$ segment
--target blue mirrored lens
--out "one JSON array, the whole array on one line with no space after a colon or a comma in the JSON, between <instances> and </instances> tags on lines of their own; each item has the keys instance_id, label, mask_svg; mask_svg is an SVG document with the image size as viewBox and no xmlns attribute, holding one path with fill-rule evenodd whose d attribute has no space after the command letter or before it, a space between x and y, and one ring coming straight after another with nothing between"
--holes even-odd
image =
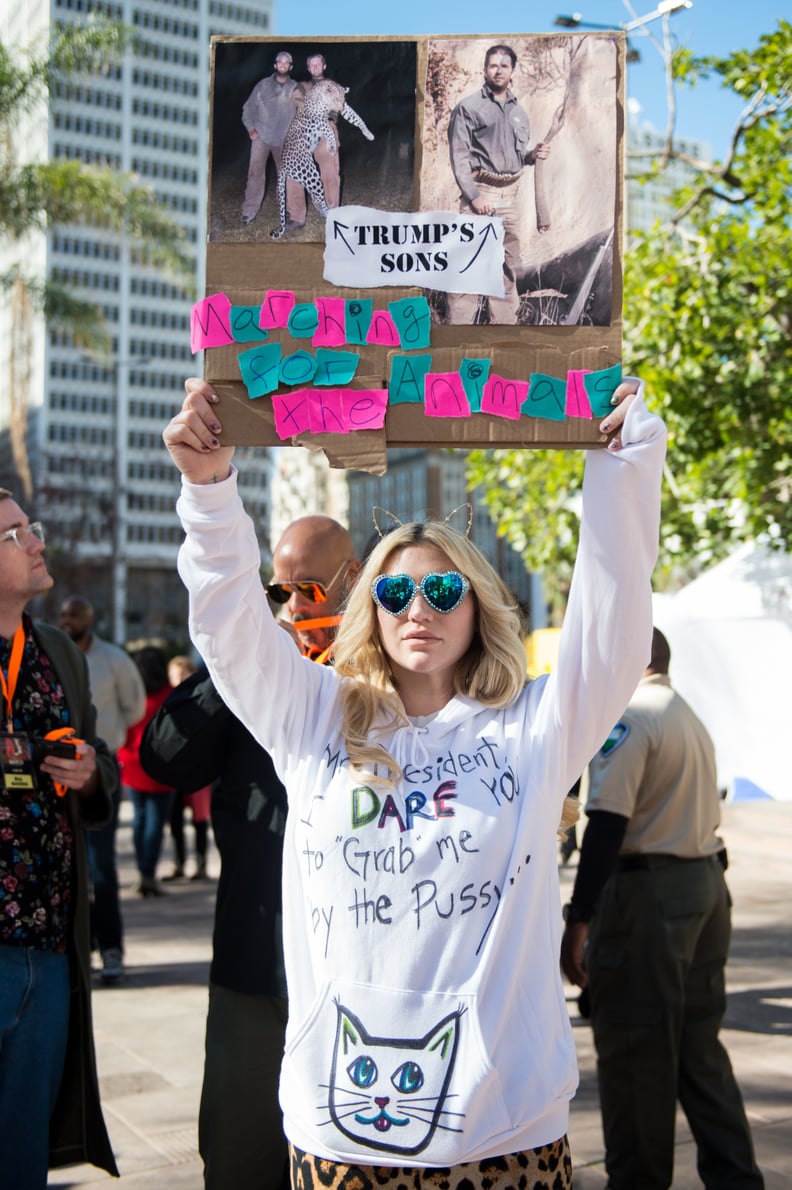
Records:
<instances>
[{"instance_id":1,"label":"blue mirrored lens","mask_svg":"<svg viewBox=\"0 0 792 1190\"><path fill-rule=\"evenodd\" d=\"M465 593L466 586L462 575L457 572L427 574L421 582L421 590L428 603L436 610L443 613L448 613L458 605Z\"/></svg>"},{"instance_id":2,"label":"blue mirrored lens","mask_svg":"<svg viewBox=\"0 0 792 1190\"><path fill-rule=\"evenodd\" d=\"M407 607L413 598L415 590L415 585L411 577L406 575L396 575L394 576L384 576L375 584L376 596L379 603L387 612L397 615Z\"/></svg>"}]
</instances>

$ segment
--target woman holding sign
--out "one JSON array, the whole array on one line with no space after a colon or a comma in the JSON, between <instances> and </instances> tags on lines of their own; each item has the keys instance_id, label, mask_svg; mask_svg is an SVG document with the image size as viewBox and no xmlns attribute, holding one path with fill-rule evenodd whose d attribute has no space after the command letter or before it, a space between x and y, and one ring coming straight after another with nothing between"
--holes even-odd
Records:
<instances>
[{"instance_id":1,"label":"woman holding sign","mask_svg":"<svg viewBox=\"0 0 792 1190\"><path fill-rule=\"evenodd\" d=\"M184 482L178 508L187 534L178 565L191 596L191 634L225 702L272 755L291 799L284 854L284 942L291 1005L280 1091L295 1186L368 1186L457 1184L462 1177L487 1188L571 1186L567 1107L577 1085L576 1058L558 965L561 925L556 838L564 797L627 703L647 662L652 625L650 578L656 555L664 424L646 410L636 381L622 383L601 429L612 435L608 448L587 457L579 554L555 672L527 684L518 610L501 580L468 538L442 522L398 525L374 547L356 584L337 637L334 669L307 664L271 617L259 580L260 549L239 499L231 448L220 446L217 398L207 383L192 378L183 406L163 435Z\"/></svg>"}]
</instances>

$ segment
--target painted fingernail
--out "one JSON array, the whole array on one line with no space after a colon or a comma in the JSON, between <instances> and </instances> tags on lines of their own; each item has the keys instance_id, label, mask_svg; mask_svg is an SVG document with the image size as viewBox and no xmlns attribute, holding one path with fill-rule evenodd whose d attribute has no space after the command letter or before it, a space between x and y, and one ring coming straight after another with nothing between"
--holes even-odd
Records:
<instances>
[{"instance_id":1,"label":"painted fingernail","mask_svg":"<svg viewBox=\"0 0 792 1190\"><path fill-rule=\"evenodd\" d=\"M210 441L210 445L213 447L217 447L221 444L219 442L216 438L212 438Z\"/></svg>"},{"instance_id":2,"label":"painted fingernail","mask_svg":"<svg viewBox=\"0 0 792 1190\"><path fill-rule=\"evenodd\" d=\"M209 428L215 433L220 433L222 428L220 424L216 422L211 423Z\"/></svg>"},{"instance_id":3,"label":"painted fingernail","mask_svg":"<svg viewBox=\"0 0 792 1190\"><path fill-rule=\"evenodd\" d=\"M600 424L600 431L604 433L608 433L611 428L610 422L606 421Z\"/></svg>"},{"instance_id":4,"label":"painted fingernail","mask_svg":"<svg viewBox=\"0 0 792 1190\"><path fill-rule=\"evenodd\" d=\"M615 451L619 449L620 445L619 439L615 438L608 443L607 449L611 451Z\"/></svg>"},{"instance_id":5,"label":"painted fingernail","mask_svg":"<svg viewBox=\"0 0 792 1190\"><path fill-rule=\"evenodd\" d=\"M617 406L620 402L620 398L614 394L609 403L613 406Z\"/></svg>"}]
</instances>

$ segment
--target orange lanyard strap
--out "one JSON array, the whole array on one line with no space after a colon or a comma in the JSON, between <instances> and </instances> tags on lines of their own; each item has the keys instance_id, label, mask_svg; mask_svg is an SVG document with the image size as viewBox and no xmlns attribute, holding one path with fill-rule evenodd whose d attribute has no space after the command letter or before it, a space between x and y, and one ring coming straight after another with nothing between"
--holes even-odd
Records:
<instances>
[{"instance_id":1,"label":"orange lanyard strap","mask_svg":"<svg viewBox=\"0 0 792 1190\"><path fill-rule=\"evenodd\" d=\"M13 700L20 671L26 636L23 624L20 622L14 634L7 675L0 666L0 678L5 704L7 730L13 733Z\"/></svg>"},{"instance_id":2,"label":"orange lanyard strap","mask_svg":"<svg viewBox=\"0 0 792 1190\"><path fill-rule=\"evenodd\" d=\"M314 662L322 665L327 664L332 655L333 649L333 643L325 649L320 651L310 647L304 651L304 656Z\"/></svg>"},{"instance_id":3,"label":"orange lanyard strap","mask_svg":"<svg viewBox=\"0 0 792 1190\"><path fill-rule=\"evenodd\" d=\"M289 621L292 628L298 632L304 632L311 631L322 628L335 627L339 625L342 621L342 617L339 613L338 615L295 621Z\"/></svg>"},{"instance_id":4,"label":"orange lanyard strap","mask_svg":"<svg viewBox=\"0 0 792 1190\"><path fill-rule=\"evenodd\" d=\"M342 615L337 615L319 618L312 620L304 620L293 623L293 627L298 631L309 631L320 628L335 627L342 622ZM303 647L303 655L316 663L324 665L330 661L335 643L331 642L324 650L310 644Z\"/></svg>"}]
</instances>

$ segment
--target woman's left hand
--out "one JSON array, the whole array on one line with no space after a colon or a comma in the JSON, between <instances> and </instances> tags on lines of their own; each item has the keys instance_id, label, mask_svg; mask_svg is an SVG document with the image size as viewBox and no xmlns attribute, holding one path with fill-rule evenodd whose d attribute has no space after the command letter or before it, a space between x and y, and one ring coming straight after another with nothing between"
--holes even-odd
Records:
<instances>
[{"instance_id":1,"label":"woman's left hand","mask_svg":"<svg viewBox=\"0 0 792 1190\"><path fill-rule=\"evenodd\" d=\"M618 451L622 446L621 429L627 413L639 390L639 383L633 379L622 382L614 392L611 402L614 407L600 424L599 428L602 433L611 435L606 448L611 451Z\"/></svg>"}]
</instances>

